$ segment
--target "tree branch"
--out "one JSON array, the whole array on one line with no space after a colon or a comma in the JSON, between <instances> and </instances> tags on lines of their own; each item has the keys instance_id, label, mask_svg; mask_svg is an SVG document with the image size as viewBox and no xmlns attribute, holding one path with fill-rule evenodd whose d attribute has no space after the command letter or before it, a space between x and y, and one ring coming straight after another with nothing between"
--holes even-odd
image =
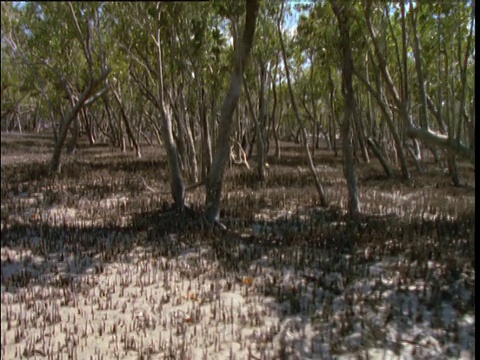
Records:
<instances>
[{"instance_id":1,"label":"tree branch","mask_svg":"<svg viewBox=\"0 0 480 360\"><path fill-rule=\"evenodd\" d=\"M430 130L418 128L410 127L407 130L407 134L414 137L452 152L456 155L461 157L467 159L475 166L475 151L471 149L463 143L452 142L447 136Z\"/></svg>"}]
</instances>

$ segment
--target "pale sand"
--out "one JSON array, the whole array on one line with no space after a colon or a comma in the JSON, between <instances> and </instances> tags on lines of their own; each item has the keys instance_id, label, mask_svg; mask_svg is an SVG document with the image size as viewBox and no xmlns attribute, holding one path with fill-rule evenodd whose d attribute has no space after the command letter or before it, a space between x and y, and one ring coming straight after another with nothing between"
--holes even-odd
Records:
<instances>
[{"instance_id":1,"label":"pale sand","mask_svg":"<svg viewBox=\"0 0 480 360\"><path fill-rule=\"evenodd\" d=\"M423 282L405 284L399 292L398 258L367 263L365 272L356 272L345 287L345 276L336 268L320 271L314 260L299 271L293 259L302 254L293 248L272 247L260 256L252 256L249 246L239 246L240 258L252 258L241 272L226 271L209 246L192 247L173 236L165 237L165 246L179 249L171 256L154 255L152 249L138 246L111 262L101 260L102 253L96 252L92 258L73 252L50 253L48 257L36 255L42 247L42 240L27 233L24 239L31 250L2 246L1 327L2 359L33 358L44 359L329 359L334 357L340 359L366 358L368 352L369 359L403 359L472 358L474 354L475 319L473 313L460 314L447 302L439 302L435 309L425 306L422 297ZM113 231L110 237L99 237L96 241L113 248L120 237L124 243L135 241L134 237ZM57 215L73 221L78 214L73 209L51 210L49 222ZM467 303L471 296L460 284L453 290ZM442 267L433 261L428 264L434 278ZM323 250L315 249L309 254L320 259ZM312 284L320 278L323 285ZM432 296L428 290L425 294L427 299ZM346 255L341 261L350 261Z\"/></svg>"}]
</instances>

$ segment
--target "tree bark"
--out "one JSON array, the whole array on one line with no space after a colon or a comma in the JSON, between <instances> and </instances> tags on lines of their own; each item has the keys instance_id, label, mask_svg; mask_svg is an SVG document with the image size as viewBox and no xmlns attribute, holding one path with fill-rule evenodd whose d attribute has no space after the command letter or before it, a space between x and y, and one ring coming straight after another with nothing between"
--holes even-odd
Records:
<instances>
[{"instance_id":1,"label":"tree bark","mask_svg":"<svg viewBox=\"0 0 480 360\"><path fill-rule=\"evenodd\" d=\"M347 4L341 5L334 0L331 0L332 7L338 22L342 47L342 56L343 60L342 67L342 75L343 81L342 92L345 99L345 117L342 123L342 141L344 157L344 173L347 181L348 193L348 212L353 219L359 214L359 199L357 183L355 175L352 141L351 123L355 109L355 101L353 89L353 59L351 51L350 28L349 17L346 10Z\"/></svg>"},{"instance_id":2,"label":"tree bark","mask_svg":"<svg viewBox=\"0 0 480 360\"><path fill-rule=\"evenodd\" d=\"M199 112L201 129L202 147L202 179L206 177L210 170L212 162L212 149L210 133L209 125L207 117L207 111L205 91L202 86L201 91L200 107Z\"/></svg>"},{"instance_id":3,"label":"tree bark","mask_svg":"<svg viewBox=\"0 0 480 360\"><path fill-rule=\"evenodd\" d=\"M179 211L183 211L185 207L185 187L180 168L179 157L172 130L172 116L170 108L166 105L164 97L163 66L160 30L158 27L155 41L157 46L158 88L158 100L156 103L160 111L161 119L161 136L166 149L170 176L170 185L176 209ZM161 12L158 7L158 19L160 22L160 16Z\"/></svg>"},{"instance_id":4,"label":"tree bark","mask_svg":"<svg viewBox=\"0 0 480 360\"><path fill-rule=\"evenodd\" d=\"M252 46L254 37L259 6L258 0L246 0L246 15L243 36L243 40L238 47L233 71L231 76L229 89L222 105L216 145L216 150L213 159L211 170L207 179L206 194L206 217L208 222L220 224L220 204L224 173L226 165L229 159L230 151L230 136L233 119L233 114L238 102L241 91L243 74L247 59L250 53Z\"/></svg>"}]
</instances>

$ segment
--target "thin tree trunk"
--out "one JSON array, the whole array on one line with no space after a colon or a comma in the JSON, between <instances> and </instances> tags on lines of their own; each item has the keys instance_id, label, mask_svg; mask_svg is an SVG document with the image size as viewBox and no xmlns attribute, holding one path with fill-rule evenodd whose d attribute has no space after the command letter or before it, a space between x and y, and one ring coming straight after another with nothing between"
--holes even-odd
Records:
<instances>
[{"instance_id":1,"label":"thin tree trunk","mask_svg":"<svg viewBox=\"0 0 480 360\"><path fill-rule=\"evenodd\" d=\"M124 108L121 98L117 91L114 87L112 87L112 91L115 98L118 104L120 109L120 113L124 123L127 134L128 137L130 141L135 149L137 158L141 158L141 151L138 143L134 136L133 132L131 128L130 123L126 114Z\"/></svg>"},{"instance_id":2,"label":"thin tree trunk","mask_svg":"<svg viewBox=\"0 0 480 360\"><path fill-rule=\"evenodd\" d=\"M360 150L362 158L365 163L369 163L370 161L367 149L366 147L364 130L363 125L362 116L356 111L354 111L352 115L354 120L356 133L358 141L358 146Z\"/></svg>"},{"instance_id":3,"label":"thin tree trunk","mask_svg":"<svg viewBox=\"0 0 480 360\"><path fill-rule=\"evenodd\" d=\"M266 133L265 128L267 113L266 98L265 94L266 72L266 65L259 56L258 61L260 68L260 82L259 105L259 114L257 124L257 158L257 173L258 179L260 183L264 183L266 174L265 171L266 155L265 142L265 135Z\"/></svg>"},{"instance_id":4,"label":"thin tree trunk","mask_svg":"<svg viewBox=\"0 0 480 360\"><path fill-rule=\"evenodd\" d=\"M210 133L209 125L207 117L207 109L205 95L205 91L202 86L201 92L200 114L201 135L202 141L202 179L206 178L207 175L210 170L212 162L212 149Z\"/></svg>"},{"instance_id":5,"label":"thin tree trunk","mask_svg":"<svg viewBox=\"0 0 480 360\"><path fill-rule=\"evenodd\" d=\"M244 69L252 47L258 12L259 4L258 0L246 0L246 12L245 25L243 35L243 40L238 46L234 68L231 76L229 89L222 105L215 152L211 169L207 179L206 194L206 218L211 224L216 223L220 225L220 203L224 172L230 153L230 136L233 119L233 114L238 102L240 96Z\"/></svg>"},{"instance_id":6,"label":"thin tree trunk","mask_svg":"<svg viewBox=\"0 0 480 360\"><path fill-rule=\"evenodd\" d=\"M413 138L414 143L412 146L408 146L408 143L407 146L407 150L412 158L412 159L414 162L414 164L418 173L423 173L423 169L421 164L421 160L417 147L418 147L418 143L415 138L414 140Z\"/></svg>"},{"instance_id":7,"label":"thin tree trunk","mask_svg":"<svg viewBox=\"0 0 480 360\"><path fill-rule=\"evenodd\" d=\"M69 154L74 154L76 149L80 131L80 122L79 115L81 114L77 114L77 115L73 121L73 126L71 129L71 137L68 143L67 142L66 153Z\"/></svg>"},{"instance_id":8,"label":"thin tree trunk","mask_svg":"<svg viewBox=\"0 0 480 360\"><path fill-rule=\"evenodd\" d=\"M262 105L264 93L263 88L264 84L263 75L264 71L261 69L260 91L259 106L259 110L258 117L255 112L253 104L251 97L250 90L245 75L243 80L248 106L250 112L250 116L253 118L255 126L256 147L257 159L257 177L259 182L264 182L265 178L265 151L264 146L263 131L262 126L264 122L262 121L261 117L265 115L263 105Z\"/></svg>"},{"instance_id":9,"label":"thin tree trunk","mask_svg":"<svg viewBox=\"0 0 480 360\"><path fill-rule=\"evenodd\" d=\"M372 6L372 0L367 1L364 13L366 22L374 48L374 52L378 62L378 68L380 69L380 73L386 84L390 96L396 105L399 111L400 118L407 127L411 125L408 109L408 96L401 98L400 97L387 67L387 61L383 54L384 53L381 49L376 35L371 22ZM398 135L398 134L390 120L392 120L393 122L391 114L386 116L390 130L395 139L396 150L400 160L400 164L404 180L410 180L411 176L406 160L406 154L401 140ZM373 94L385 114L387 114L391 111L389 109L385 109L386 105L381 96L376 96L374 92ZM365 83L365 79L360 77L354 69L355 75L363 82ZM377 75L378 84L380 84L380 80L378 74ZM379 95L383 92L379 89ZM372 67L376 70L376 66Z\"/></svg>"},{"instance_id":10,"label":"thin tree trunk","mask_svg":"<svg viewBox=\"0 0 480 360\"><path fill-rule=\"evenodd\" d=\"M162 144L162 141L159 128L146 109L145 108L144 113L145 115L150 124L151 125L158 143L158 144Z\"/></svg>"},{"instance_id":11,"label":"thin tree trunk","mask_svg":"<svg viewBox=\"0 0 480 360\"><path fill-rule=\"evenodd\" d=\"M120 147L120 143L121 141L120 136L120 132L119 127L118 127L114 125L114 121L109 102L108 97L102 97L106 111L107 115L108 123L107 131L106 134L111 141L113 146L121 148Z\"/></svg>"},{"instance_id":12,"label":"thin tree trunk","mask_svg":"<svg viewBox=\"0 0 480 360\"><path fill-rule=\"evenodd\" d=\"M374 154L380 162L386 174L387 178L393 178L393 173L386 159L383 155L381 151L376 145L373 139L371 138L367 138L366 141L369 146Z\"/></svg>"},{"instance_id":13,"label":"thin tree trunk","mask_svg":"<svg viewBox=\"0 0 480 360\"><path fill-rule=\"evenodd\" d=\"M398 156L400 160L400 165L402 172L403 178L406 180L410 179L410 173L406 159L406 154L399 134L394 124L393 115L389 108L385 102L383 94L376 91L368 80L354 68L353 72L356 76L367 88L371 95L373 95L381 109L385 119L387 125L394 140L394 147Z\"/></svg>"},{"instance_id":14,"label":"thin tree trunk","mask_svg":"<svg viewBox=\"0 0 480 360\"><path fill-rule=\"evenodd\" d=\"M170 185L176 209L180 211L183 211L185 207L185 187L180 168L178 151L173 137L171 115L171 109L165 104L164 93L165 89L163 79L163 64L161 43L160 28L158 28L155 41L157 48L158 85L158 100L157 105L161 114L161 134L163 142L166 148L168 162L170 175ZM159 6L157 5L159 23L161 12Z\"/></svg>"},{"instance_id":15,"label":"thin tree trunk","mask_svg":"<svg viewBox=\"0 0 480 360\"><path fill-rule=\"evenodd\" d=\"M87 137L90 145L94 145L96 142L96 138L94 125L90 114L86 109L82 109L82 117L84 120Z\"/></svg>"},{"instance_id":16,"label":"thin tree trunk","mask_svg":"<svg viewBox=\"0 0 480 360\"><path fill-rule=\"evenodd\" d=\"M186 127L187 144L190 150L189 154L191 167L189 171L189 174L191 174L191 177L194 182L197 182L199 179L199 172L197 158L197 153L194 140L193 135L190 125L185 123Z\"/></svg>"},{"instance_id":17,"label":"thin tree trunk","mask_svg":"<svg viewBox=\"0 0 480 360\"><path fill-rule=\"evenodd\" d=\"M281 18L283 15L283 11L284 3L282 0L282 7L281 14L277 23L277 28L279 35L283 58L289 92L292 105L294 112L296 118L300 128L300 132L303 138L303 145L307 155L310 170L314 179L315 184L319 197L321 206L328 207L328 201L324 190L317 173L313 161L308 144L307 134L302 120L299 113L290 78L289 66L282 34L281 27Z\"/></svg>"},{"instance_id":18,"label":"thin tree trunk","mask_svg":"<svg viewBox=\"0 0 480 360\"><path fill-rule=\"evenodd\" d=\"M184 109L186 108L185 98L183 92L181 92L179 100L178 97L174 100L170 97L172 103L180 103L180 105L173 106L174 115L177 121L178 135L180 141L177 141L180 158L182 159L188 174L190 180L194 182L198 182L198 166L196 156L197 157L193 136L188 123Z\"/></svg>"},{"instance_id":19,"label":"thin tree trunk","mask_svg":"<svg viewBox=\"0 0 480 360\"><path fill-rule=\"evenodd\" d=\"M331 71L330 67L328 67L329 81L328 80L329 86L329 102L330 108L329 123L329 127L330 137L332 141L333 145L333 149L336 157L338 155L337 148L336 129L335 124L336 126L335 100L335 89Z\"/></svg>"},{"instance_id":20,"label":"thin tree trunk","mask_svg":"<svg viewBox=\"0 0 480 360\"><path fill-rule=\"evenodd\" d=\"M277 94L276 90L275 79L272 82L273 100L274 98L272 109L272 131L274 139L275 145L275 157L278 161L281 157L281 150L279 140L278 130L277 119Z\"/></svg>"},{"instance_id":21,"label":"thin tree trunk","mask_svg":"<svg viewBox=\"0 0 480 360\"><path fill-rule=\"evenodd\" d=\"M412 21L413 37L413 51L417 76L419 90L420 110L420 123L422 128L427 129L429 128L428 121L427 104L425 84L422 60L423 62L422 55L421 46L417 30L417 20L416 15L417 9L410 11ZM404 12L404 4L402 7L402 12ZM412 9L412 3L411 6Z\"/></svg>"},{"instance_id":22,"label":"thin tree trunk","mask_svg":"<svg viewBox=\"0 0 480 360\"><path fill-rule=\"evenodd\" d=\"M91 95L95 88L107 77L110 72L110 69L106 69L98 79L93 79L88 87L80 96L78 100L66 117L61 122L60 127L51 162L51 171L58 174L61 170L61 165L60 161L61 157L61 152L67 135L68 129L82 107L90 105L92 103L105 93L108 89L106 87L91 97Z\"/></svg>"}]
</instances>

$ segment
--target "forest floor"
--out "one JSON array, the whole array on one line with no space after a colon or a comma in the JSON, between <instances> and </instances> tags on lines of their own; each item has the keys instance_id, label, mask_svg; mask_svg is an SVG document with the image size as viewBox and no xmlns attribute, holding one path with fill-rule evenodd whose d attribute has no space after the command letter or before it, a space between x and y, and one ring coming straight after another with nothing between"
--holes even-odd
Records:
<instances>
[{"instance_id":1,"label":"forest floor","mask_svg":"<svg viewBox=\"0 0 480 360\"><path fill-rule=\"evenodd\" d=\"M315 152L315 162L332 207L319 208L315 188L300 146L284 142L280 161L270 156L267 180L263 187L254 182L254 172L239 166L226 171L221 217L229 232L212 232L198 226L189 228L184 223L195 223L194 212L179 217L171 211L166 160L161 149L144 145L142 159L103 145L90 146L82 142L74 156L63 155L62 175L53 180L47 174L54 141L43 134L1 134L1 358L92 359L475 359L475 258L470 233L474 219L475 195L474 169L460 162L462 186L455 189L438 165L427 163L424 175L413 172L414 180L406 185L397 179L387 180L376 160L357 168L362 213L355 234L346 231L346 184L343 176L342 158L324 150ZM192 209L200 209L205 196L203 187L187 194ZM145 183L159 191L151 192Z\"/></svg>"}]
</instances>

